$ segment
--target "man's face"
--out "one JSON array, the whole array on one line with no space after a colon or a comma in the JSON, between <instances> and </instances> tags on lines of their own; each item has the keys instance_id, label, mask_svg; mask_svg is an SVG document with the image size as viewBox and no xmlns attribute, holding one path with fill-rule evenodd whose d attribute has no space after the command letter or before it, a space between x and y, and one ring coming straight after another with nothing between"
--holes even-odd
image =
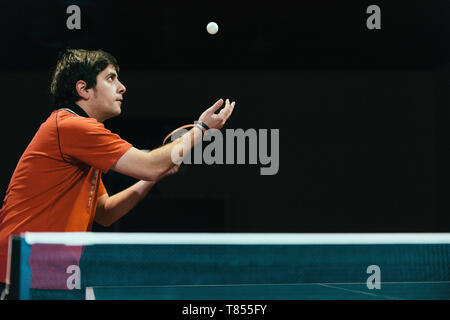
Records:
<instances>
[{"instance_id":1,"label":"man's face","mask_svg":"<svg viewBox=\"0 0 450 320\"><path fill-rule=\"evenodd\" d=\"M121 106L124 94L126 90L125 86L118 80L118 76L115 67L110 64L101 72L97 76L97 82L96 87L88 90L93 90L93 94L89 100L96 117L100 122L118 115L121 113Z\"/></svg>"}]
</instances>

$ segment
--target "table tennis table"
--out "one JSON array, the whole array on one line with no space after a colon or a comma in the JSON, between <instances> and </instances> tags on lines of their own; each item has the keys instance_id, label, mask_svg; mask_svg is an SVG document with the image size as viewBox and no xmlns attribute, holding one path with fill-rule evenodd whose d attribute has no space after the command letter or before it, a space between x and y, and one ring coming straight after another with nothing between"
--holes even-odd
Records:
<instances>
[{"instance_id":1,"label":"table tennis table","mask_svg":"<svg viewBox=\"0 0 450 320\"><path fill-rule=\"evenodd\" d=\"M342 234L224 233L25 233L11 239L10 271L19 299L155 300L450 300L450 234L440 233L364 233Z\"/></svg>"},{"instance_id":2,"label":"table tennis table","mask_svg":"<svg viewBox=\"0 0 450 320\"><path fill-rule=\"evenodd\" d=\"M201 286L177 286L107 287L86 287L86 300L433 300L450 299L450 282L412 282L402 283L393 283L383 283L381 290L369 290L365 283L339 283L297 284L243 285Z\"/></svg>"}]
</instances>

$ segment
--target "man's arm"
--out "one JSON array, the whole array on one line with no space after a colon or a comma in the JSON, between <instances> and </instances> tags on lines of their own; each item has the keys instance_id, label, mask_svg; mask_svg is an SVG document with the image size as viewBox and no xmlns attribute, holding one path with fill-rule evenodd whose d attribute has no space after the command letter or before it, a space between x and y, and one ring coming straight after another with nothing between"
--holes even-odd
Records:
<instances>
[{"instance_id":1,"label":"man's arm","mask_svg":"<svg viewBox=\"0 0 450 320\"><path fill-rule=\"evenodd\" d=\"M160 176L172 168L177 164L172 161L172 153L180 150L179 155L181 158L183 150L188 151L197 143L202 140L202 131L197 127L195 127L174 141L148 153L134 148L129 150L113 165L111 169L118 172L141 180L150 181L157 181ZM217 114L214 113L223 105L223 100L219 99L214 105L209 108L200 116L199 121L203 122L211 129L221 129L231 115L234 108L235 102L231 103L227 99L224 108Z\"/></svg>"},{"instance_id":2,"label":"man's arm","mask_svg":"<svg viewBox=\"0 0 450 320\"><path fill-rule=\"evenodd\" d=\"M140 180L151 181L157 181L162 174L176 165L172 160L172 153L175 148L183 150L190 150L194 144L199 142L203 134L199 128L195 127L181 137L170 143L149 152L142 151L132 147L110 168L113 170ZM178 155L182 156L182 153Z\"/></svg>"},{"instance_id":3,"label":"man's arm","mask_svg":"<svg viewBox=\"0 0 450 320\"><path fill-rule=\"evenodd\" d=\"M105 194L97 199L97 206L95 216L95 221L103 226L108 227L125 215L141 201L148 193L155 184L157 182L151 181L140 181L128 188L112 196ZM176 166L163 174L158 180L166 176L176 173L180 166Z\"/></svg>"}]
</instances>

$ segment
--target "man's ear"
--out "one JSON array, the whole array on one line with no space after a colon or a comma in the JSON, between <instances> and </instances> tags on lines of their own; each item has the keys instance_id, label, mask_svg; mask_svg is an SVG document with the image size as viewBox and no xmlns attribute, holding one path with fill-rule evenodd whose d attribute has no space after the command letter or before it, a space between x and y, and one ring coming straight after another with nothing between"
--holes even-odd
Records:
<instances>
[{"instance_id":1,"label":"man's ear","mask_svg":"<svg viewBox=\"0 0 450 320\"><path fill-rule=\"evenodd\" d=\"M84 99L87 100L88 100L90 96L90 92L88 91L86 82L82 80L78 80L76 83L76 90L79 96Z\"/></svg>"}]
</instances>

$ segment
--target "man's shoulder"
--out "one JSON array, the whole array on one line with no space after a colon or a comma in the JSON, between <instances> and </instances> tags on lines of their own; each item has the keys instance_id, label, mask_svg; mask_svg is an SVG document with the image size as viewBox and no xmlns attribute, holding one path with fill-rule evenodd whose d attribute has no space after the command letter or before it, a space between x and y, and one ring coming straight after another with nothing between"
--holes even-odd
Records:
<instances>
[{"instance_id":1,"label":"man's shoulder","mask_svg":"<svg viewBox=\"0 0 450 320\"><path fill-rule=\"evenodd\" d=\"M57 124L60 129L71 130L101 129L99 130L104 130L104 125L93 118L89 118L81 116L76 115L69 111L65 110L56 110L55 113L55 117L57 117Z\"/></svg>"}]
</instances>

